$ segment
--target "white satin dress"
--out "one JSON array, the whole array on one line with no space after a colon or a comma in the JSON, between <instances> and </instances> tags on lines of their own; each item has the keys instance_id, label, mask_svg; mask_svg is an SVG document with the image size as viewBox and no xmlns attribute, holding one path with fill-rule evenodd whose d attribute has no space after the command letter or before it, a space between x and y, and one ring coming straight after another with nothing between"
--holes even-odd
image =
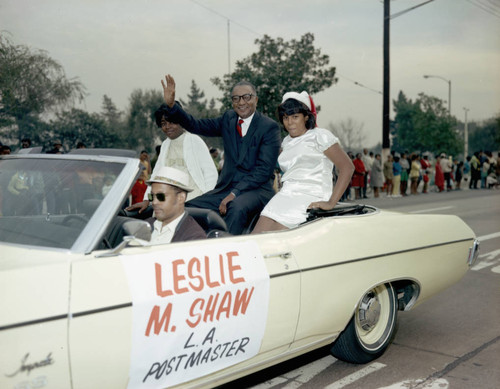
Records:
<instances>
[{"instance_id":1,"label":"white satin dress","mask_svg":"<svg viewBox=\"0 0 500 389\"><path fill-rule=\"evenodd\" d=\"M270 200L261 213L261 216L266 216L289 228L293 228L306 221L307 215L307 208L312 202L329 200L331 196L333 187L332 175L333 169L333 163L324 155L324 151L340 141L330 131L320 128L315 128L306 131L303 135L293 138L288 135L282 142L282 151L278 159L280 167L284 173L282 177L283 188Z\"/></svg>"}]
</instances>

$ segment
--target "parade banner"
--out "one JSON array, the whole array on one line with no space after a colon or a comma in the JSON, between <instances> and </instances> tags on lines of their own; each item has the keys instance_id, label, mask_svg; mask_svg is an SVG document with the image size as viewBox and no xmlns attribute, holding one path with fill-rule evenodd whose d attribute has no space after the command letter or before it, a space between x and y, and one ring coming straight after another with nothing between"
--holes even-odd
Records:
<instances>
[{"instance_id":1,"label":"parade banner","mask_svg":"<svg viewBox=\"0 0 500 389\"><path fill-rule=\"evenodd\" d=\"M133 325L131 359L128 388L163 388L185 382L232 365L250 358L258 353L265 330L269 296L269 276L261 253L256 243L251 241L242 243L196 244L189 247L173 248L165 245L165 249L146 254L123 256L122 263L125 269L131 292L133 305Z\"/></svg>"}]
</instances>

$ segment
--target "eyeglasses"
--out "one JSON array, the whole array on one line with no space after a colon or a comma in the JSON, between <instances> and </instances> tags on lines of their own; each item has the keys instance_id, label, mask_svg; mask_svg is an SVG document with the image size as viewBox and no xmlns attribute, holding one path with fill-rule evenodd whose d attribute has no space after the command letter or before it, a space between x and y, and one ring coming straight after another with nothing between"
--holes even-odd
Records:
<instances>
[{"instance_id":1,"label":"eyeglasses","mask_svg":"<svg viewBox=\"0 0 500 389\"><path fill-rule=\"evenodd\" d=\"M148 195L148 199L151 203L154 199L155 196L159 202L164 202L166 198L166 197L165 193L149 193Z\"/></svg>"},{"instance_id":2,"label":"eyeglasses","mask_svg":"<svg viewBox=\"0 0 500 389\"><path fill-rule=\"evenodd\" d=\"M231 96L231 99L233 103L238 103L243 97L243 100L247 102L251 100L252 96L257 96L253 94L245 94L243 95L235 95Z\"/></svg>"}]
</instances>

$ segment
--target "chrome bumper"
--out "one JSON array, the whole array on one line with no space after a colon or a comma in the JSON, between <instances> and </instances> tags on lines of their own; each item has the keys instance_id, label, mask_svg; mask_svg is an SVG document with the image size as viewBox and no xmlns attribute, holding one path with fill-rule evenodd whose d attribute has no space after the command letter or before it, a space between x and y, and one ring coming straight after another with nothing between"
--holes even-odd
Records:
<instances>
[{"instance_id":1,"label":"chrome bumper","mask_svg":"<svg viewBox=\"0 0 500 389\"><path fill-rule=\"evenodd\" d=\"M476 262L479 255L480 245L479 239L475 239L472 246L469 250L469 254L467 259L467 263L469 267L472 267Z\"/></svg>"}]
</instances>

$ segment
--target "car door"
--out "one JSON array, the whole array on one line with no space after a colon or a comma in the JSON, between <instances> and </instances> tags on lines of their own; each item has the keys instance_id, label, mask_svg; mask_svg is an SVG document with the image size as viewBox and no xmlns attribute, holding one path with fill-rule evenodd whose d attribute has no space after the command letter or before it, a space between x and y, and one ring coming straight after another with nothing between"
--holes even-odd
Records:
<instances>
[{"instance_id":1,"label":"car door","mask_svg":"<svg viewBox=\"0 0 500 389\"><path fill-rule=\"evenodd\" d=\"M67 252L62 250L52 250L34 247L28 248L4 245L0 249L2 256L0 260L0 282L2 294L0 301L0 388L39 388L44 387L71 388L68 357L68 306L70 269Z\"/></svg>"},{"instance_id":2,"label":"car door","mask_svg":"<svg viewBox=\"0 0 500 389\"><path fill-rule=\"evenodd\" d=\"M182 254L199 250L210 252L226 247L258 250L262 256L269 279L269 293L265 315L257 316L245 311L233 327L238 328L246 323L251 327L263 327L259 343L258 354L250 359L241 361L235 360L234 366L224 370L224 374L241 371L252 365L263 363L286 352L294 338L299 309L298 303L300 294L299 275L295 262L282 239L259 237L250 243L242 237L236 237L145 247L128 247L118 255L110 257L99 257L94 253L72 263L71 302L72 318L69 325L70 352L73 384L73 388L124 387L130 385L129 378L134 379L134 359L138 352L133 339L137 338L137 330L134 331L135 309L140 309L141 300L134 300L134 278L141 279L141 262L146 268L149 258L164 258L174 253L172 258L182 258ZM217 346L229 343L221 340L226 334L217 330L218 340L209 339L210 331L195 329L189 337L180 335L179 330L173 335L182 338L180 345L172 348L177 350L204 343L204 353L209 351L210 342L214 342L210 358L215 361ZM202 315L215 328L224 324L225 313L210 316L207 305L193 305L195 311L189 319L192 324ZM202 368L204 364L195 360L193 370L187 377L188 381L207 374ZM221 347L217 351L219 355L237 354L238 346L243 350L242 342L229 344L224 352ZM137 272L127 273L126 261L138 262ZM161 331L167 331L175 326L161 322ZM152 348L146 348L139 359L147 358ZM234 313L238 308L232 306L229 320L233 320ZM240 335L226 335L231 339L241 339ZM260 298L255 289L252 299ZM171 272L165 271L163 277L167 278ZM212 258L211 261L219 266L219 261ZM218 313L222 303L219 298ZM144 334L145 324L140 334ZM184 286L189 285L185 279ZM213 278L212 283L218 282Z\"/></svg>"},{"instance_id":3,"label":"car door","mask_svg":"<svg viewBox=\"0 0 500 389\"><path fill-rule=\"evenodd\" d=\"M262 351L266 352L272 349L274 354L286 353L295 336L296 327L300 309L300 273L295 256L293 255L289 241L290 232L280 232L275 234L264 234L255 237L264 256L269 274L271 287L270 292L266 334L263 340L262 347Z\"/></svg>"},{"instance_id":4,"label":"car door","mask_svg":"<svg viewBox=\"0 0 500 389\"><path fill-rule=\"evenodd\" d=\"M119 256L102 258L90 253L72 262L71 303L72 316L69 325L69 334L71 367L73 388L126 388L128 380L128 370L130 362L130 355L132 324L132 302L125 273Z\"/></svg>"}]
</instances>

